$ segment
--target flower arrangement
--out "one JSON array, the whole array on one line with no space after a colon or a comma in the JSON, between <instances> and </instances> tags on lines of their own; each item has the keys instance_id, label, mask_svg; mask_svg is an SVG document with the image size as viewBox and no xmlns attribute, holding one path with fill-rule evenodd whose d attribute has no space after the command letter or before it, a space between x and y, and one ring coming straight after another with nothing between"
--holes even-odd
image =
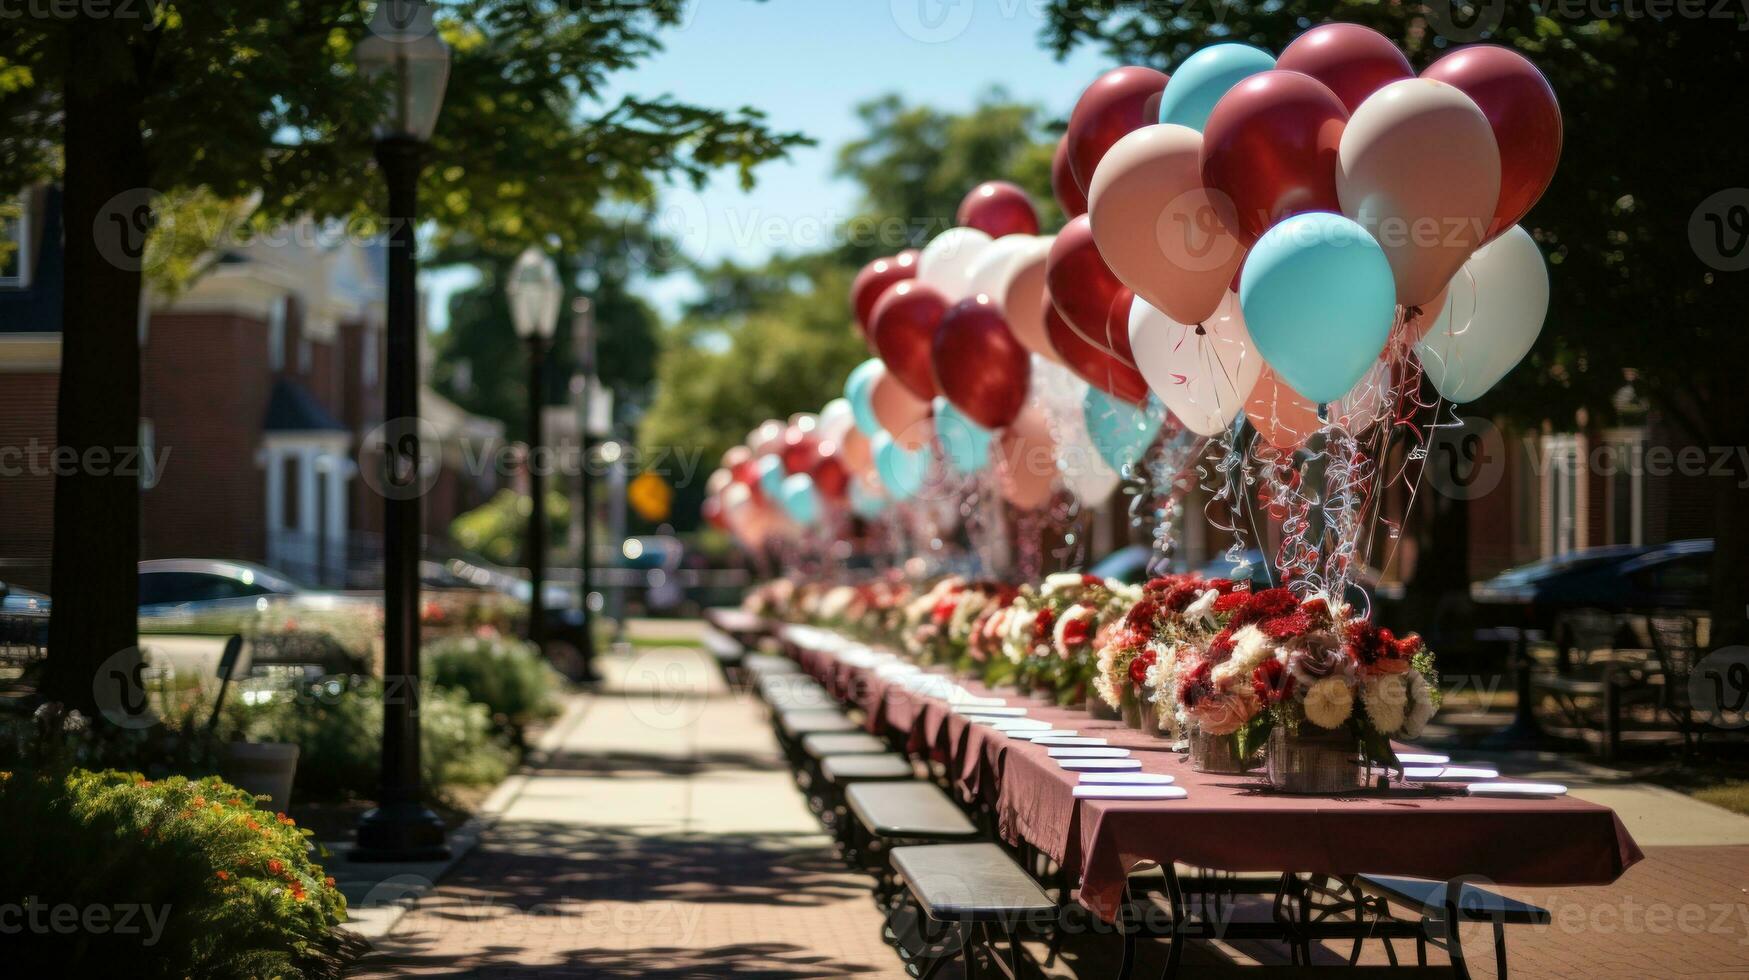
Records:
<instances>
[{"instance_id":1,"label":"flower arrangement","mask_svg":"<svg viewBox=\"0 0 1749 980\"><path fill-rule=\"evenodd\" d=\"M1027 688L1053 691L1060 703L1067 704L1083 699L1097 672L1097 640L1101 634L1101 624L1120 623L1126 611L1140 598L1140 589L1116 581L1077 573L1061 573L1049 576L1039 587L1023 586L1015 596L1006 620L1003 650L1013 675Z\"/></svg>"}]
</instances>

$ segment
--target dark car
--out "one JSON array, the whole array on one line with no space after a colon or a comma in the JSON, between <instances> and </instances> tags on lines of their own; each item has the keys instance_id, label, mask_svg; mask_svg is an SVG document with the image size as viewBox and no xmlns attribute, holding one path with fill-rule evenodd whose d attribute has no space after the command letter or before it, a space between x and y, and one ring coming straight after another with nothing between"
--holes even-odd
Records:
<instances>
[{"instance_id":1,"label":"dark car","mask_svg":"<svg viewBox=\"0 0 1749 980\"><path fill-rule=\"evenodd\" d=\"M41 657L47 645L49 610L49 599L42 594L0 582L0 660L33 660Z\"/></svg>"}]
</instances>

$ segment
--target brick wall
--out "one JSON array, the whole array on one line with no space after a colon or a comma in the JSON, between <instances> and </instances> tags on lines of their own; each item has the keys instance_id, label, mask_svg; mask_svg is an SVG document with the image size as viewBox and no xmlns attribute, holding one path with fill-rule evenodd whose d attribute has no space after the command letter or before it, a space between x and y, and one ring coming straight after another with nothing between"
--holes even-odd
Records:
<instances>
[{"instance_id":1,"label":"brick wall","mask_svg":"<svg viewBox=\"0 0 1749 980\"><path fill-rule=\"evenodd\" d=\"M32 472L28 460L9 453L5 459L8 475L0 476L0 579L30 589L47 592L52 543L53 477L46 472ZM55 419L58 390L58 371L0 374L0 449L27 452L33 444L48 452L55 444Z\"/></svg>"}]
</instances>

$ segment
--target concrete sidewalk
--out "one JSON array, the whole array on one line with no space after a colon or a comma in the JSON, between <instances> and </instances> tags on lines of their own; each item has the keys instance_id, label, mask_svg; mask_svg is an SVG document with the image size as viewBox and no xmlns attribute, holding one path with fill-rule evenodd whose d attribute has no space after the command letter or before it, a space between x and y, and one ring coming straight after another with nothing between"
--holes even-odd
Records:
<instances>
[{"instance_id":1,"label":"concrete sidewalk","mask_svg":"<svg viewBox=\"0 0 1749 980\"><path fill-rule=\"evenodd\" d=\"M605 661L606 680L546 765L532 772L479 843L376 944L378 951L360 964L355 976L529 977L903 977L897 958L879 939L880 920L865 879L847 872L801 800L756 702L725 690L708 655L695 649L653 648Z\"/></svg>"}]
</instances>

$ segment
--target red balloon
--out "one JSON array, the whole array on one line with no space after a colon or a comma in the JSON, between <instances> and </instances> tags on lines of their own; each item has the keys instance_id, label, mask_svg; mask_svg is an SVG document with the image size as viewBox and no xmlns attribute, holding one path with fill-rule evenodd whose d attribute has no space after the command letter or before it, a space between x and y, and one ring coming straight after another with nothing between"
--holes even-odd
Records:
<instances>
[{"instance_id":1,"label":"red balloon","mask_svg":"<svg viewBox=\"0 0 1749 980\"><path fill-rule=\"evenodd\" d=\"M781 457L787 474L806 473L811 471L818 457L818 438L813 432L792 426L786 431L785 444Z\"/></svg>"},{"instance_id":2,"label":"red balloon","mask_svg":"<svg viewBox=\"0 0 1749 980\"><path fill-rule=\"evenodd\" d=\"M1062 362L1079 377L1108 394L1136 405L1144 404L1149 394L1149 387L1139 372L1089 343L1072 329L1052 305L1045 304L1045 322L1047 335Z\"/></svg>"},{"instance_id":3,"label":"red balloon","mask_svg":"<svg viewBox=\"0 0 1749 980\"><path fill-rule=\"evenodd\" d=\"M753 499L757 501L762 500L764 496L760 481L756 459L749 458L739 462L731 468L734 480L747 486Z\"/></svg>"},{"instance_id":4,"label":"red balloon","mask_svg":"<svg viewBox=\"0 0 1749 980\"><path fill-rule=\"evenodd\" d=\"M942 321L932 344L932 358L938 387L945 398L964 415L987 430L1006 427L1022 409L1030 387L1030 352L1013 336L994 301L982 294L955 303Z\"/></svg>"},{"instance_id":5,"label":"red balloon","mask_svg":"<svg viewBox=\"0 0 1749 980\"><path fill-rule=\"evenodd\" d=\"M1367 97L1389 83L1414 76L1414 72L1403 52L1387 37L1361 25L1346 23L1327 23L1307 31L1288 45L1277 60L1276 69L1301 72L1320 81L1340 100L1351 115Z\"/></svg>"},{"instance_id":6,"label":"red balloon","mask_svg":"<svg viewBox=\"0 0 1749 980\"><path fill-rule=\"evenodd\" d=\"M1046 259L1046 285L1051 299L1069 326L1091 344L1107 353L1113 353L1116 346L1108 334L1108 321L1113 302L1126 288L1106 264L1095 243L1089 216L1083 215L1070 221L1055 237Z\"/></svg>"},{"instance_id":7,"label":"red balloon","mask_svg":"<svg viewBox=\"0 0 1749 980\"><path fill-rule=\"evenodd\" d=\"M1317 211L1341 213L1335 178L1339 140L1349 116L1341 101L1318 80L1298 72L1275 70L1254 75L1239 83L1218 101L1205 128L1201 160L1203 177L1217 211L1229 230L1249 249L1271 225L1295 214Z\"/></svg>"},{"instance_id":8,"label":"red balloon","mask_svg":"<svg viewBox=\"0 0 1749 980\"><path fill-rule=\"evenodd\" d=\"M1088 213L1089 207L1086 195L1076 183L1069 166L1067 138L1058 141L1053 158L1051 172L1051 182L1053 194L1066 220Z\"/></svg>"},{"instance_id":9,"label":"red balloon","mask_svg":"<svg viewBox=\"0 0 1749 980\"><path fill-rule=\"evenodd\" d=\"M1429 66L1422 77L1449 83L1467 94L1481 109L1493 129L1501 158L1501 190L1496 212L1484 239L1491 240L1518 223L1542 196L1554 175L1563 143L1563 121L1555 94L1544 76L1529 60L1509 49L1492 45L1477 45L1457 50Z\"/></svg>"},{"instance_id":10,"label":"red balloon","mask_svg":"<svg viewBox=\"0 0 1749 980\"><path fill-rule=\"evenodd\" d=\"M1111 147L1128 132L1158 122L1159 107L1169 76L1152 68L1129 66L1106 72L1084 91L1071 114L1065 136L1070 170L1084 199L1089 189L1097 165Z\"/></svg>"},{"instance_id":11,"label":"red balloon","mask_svg":"<svg viewBox=\"0 0 1749 980\"><path fill-rule=\"evenodd\" d=\"M912 249L884 258L874 260L863 267L853 281L851 289L851 302L856 323L872 347L872 311L878 300L893 284L916 277L918 250Z\"/></svg>"},{"instance_id":12,"label":"red balloon","mask_svg":"<svg viewBox=\"0 0 1749 980\"><path fill-rule=\"evenodd\" d=\"M841 447L832 442L822 442L819 447L818 458L810 474L817 491L830 501L839 502L847 498L850 475L841 458Z\"/></svg>"},{"instance_id":13,"label":"red balloon","mask_svg":"<svg viewBox=\"0 0 1749 980\"><path fill-rule=\"evenodd\" d=\"M722 510L721 502L715 497L708 497L701 504L700 514L703 519L714 528L724 531L728 530L728 521Z\"/></svg>"},{"instance_id":14,"label":"red balloon","mask_svg":"<svg viewBox=\"0 0 1749 980\"><path fill-rule=\"evenodd\" d=\"M931 366L931 344L949 306L947 299L937 288L917 280L908 280L893 285L877 302L870 320L872 338L876 352L893 375L917 397L927 400L938 394Z\"/></svg>"},{"instance_id":15,"label":"red balloon","mask_svg":"<svg viewBox=\"0 0 1749 980\"><path fill-rule=\"evenodd\" d=\"M1026 192L1016 185L1005 181L988 181L973 189L962 201L957 211L956 222L958 226L975 228L997 238L1012 234L1037 235L1040 226L1036 209Z\"/></svg>"},{"instance_id":16,"label":"red balloon","mask_svg":"<svg viewBox=\"0 0 1749 980\"><path fill-rule=\"evenodd\" d=\"M1106 317L1106 335L1110 343L1112 355L1120 362L1131 368L1137 368L1129 337L1128 327L1132 305L1135 299L1135 293L1126 287L1120 290L1113 300Z\"/></svg>"}]
</instances>

